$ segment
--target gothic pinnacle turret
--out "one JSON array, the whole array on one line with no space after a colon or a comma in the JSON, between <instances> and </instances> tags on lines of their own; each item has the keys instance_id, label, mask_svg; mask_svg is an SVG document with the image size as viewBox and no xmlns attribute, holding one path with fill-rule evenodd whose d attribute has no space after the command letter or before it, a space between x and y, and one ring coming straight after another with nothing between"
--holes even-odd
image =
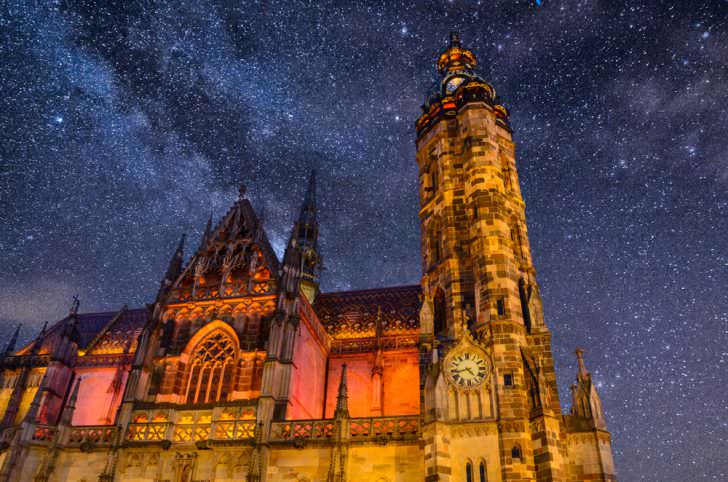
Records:
<instances>
[{"instance_id":1,"label":"gothic pinnacle turret","mask_svg":"<svg viewBox=\"0 0 728 482\"><path fill-rule=\"evenodd\" d=\"M316 170L313 170L310 176L308 186L300 211L298 219L294 225L288 249L296 249L300 254L300 263L301 287L309 300L313 302L318 292L319 276L321 265L321 257L318 250L318 242L319 226L317 220L316 181Z\"/></svg>"},{"instance_id":2,"label":"gothic pinnacle turret","mask_svg":"<svg viewBox=\"0 0 728 482\"><path fill-rule=\"evenodd\" d=\"M334 414L336 418L349 417L348 402L348 392L346 371L347 365L343 363L341 372L341 376L338 388L336 405L335 414Z\"/></svg>"},{"instance_id":3,"label":"gothic pinnacle turret","mask_svg":"<svg viewBox=\"0 0 728 482\"><path fill-rule=\"evenodd\" d=\"M19 331L22 324L20 322L16 328L13 334L4 351L3 356L5 357L12 356L15 350L19 334Z\"/></svg>"},{"instance_id":4,"label":"gothic pinnacle turret","mask_svg":"<svg viewBox=\"0 0 728 482\"><path fill-rule=\"evenodd\" d=\"M184 254L184 246L186 235L184 232L181 236L176 249L169 263L165 276L162 281L157 296L157 300L159 301L161 296L165 294L168 289L174 282L181 273Z\"/></svg>"}]
</instances>

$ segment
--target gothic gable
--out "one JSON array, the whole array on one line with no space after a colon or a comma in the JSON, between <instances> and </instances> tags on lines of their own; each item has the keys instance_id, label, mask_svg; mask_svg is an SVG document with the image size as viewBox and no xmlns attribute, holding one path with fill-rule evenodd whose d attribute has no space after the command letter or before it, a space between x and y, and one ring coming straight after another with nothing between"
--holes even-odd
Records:
<instances>
[{"instance_id":1,"label":"gothic gable","mask_svg":"<svg viewBox=\"0 0 728 482\"><path fill-rule=\"evenodd\" d=\"M278 282L279 262L262 227L262 221L256 214L249 201L242 196L221 220L215 229L205 234L200 247L175 282L167 303L271 294L275 293Z\"/></svg>"}]
</instances>

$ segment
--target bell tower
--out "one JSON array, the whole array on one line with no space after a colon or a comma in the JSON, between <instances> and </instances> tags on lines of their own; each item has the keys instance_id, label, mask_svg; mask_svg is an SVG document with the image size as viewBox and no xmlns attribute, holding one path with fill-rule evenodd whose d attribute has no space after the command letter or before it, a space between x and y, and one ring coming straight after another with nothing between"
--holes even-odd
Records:
<instances>
[{"instance_id":1,"label":"bell tower","mask_svg":"<svg viewBox=\"0 0 728 482\"><path fill-rule=\"evenodd\" d=\"M508 110L501 104L492 85L476 72L476 55L463 46L457 33L451 33L448 46L437 61L438 78L426 98L416 125L424 299L421 317L421 349L425 379L423 392L426 441L426 481L479 480L473 475L484 471L488 480L561 480L564 466L556 435L560 432L560 408L551 351L551 335L544 323L538 286L532 262L525 220L525 205L520 192Z\"/></svg>"}]
</instances>

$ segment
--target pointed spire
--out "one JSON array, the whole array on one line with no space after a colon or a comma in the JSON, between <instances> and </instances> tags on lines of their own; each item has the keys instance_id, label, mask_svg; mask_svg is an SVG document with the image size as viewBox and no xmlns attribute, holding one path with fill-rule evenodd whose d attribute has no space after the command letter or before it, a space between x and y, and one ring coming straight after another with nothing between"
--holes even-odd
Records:
<instances>
[{"instance_id":1,"label":"pointed spire","mask_svg":"<svg viewBox=\"0 0 728 482\"><path fill-rule=\"evenodd\" d=\"M449 37L450 42L449 45L450 48L456 48L461 46L461 43L459 33L455 31L451 31Z\"/></svg>"},{"instance_id":2,"label":"pointed spire","mask_svg":"<svg viewBox=\"0 0 728 482\"><path fill-rule=\"evenodd\" d=\"M41 331L39 335L35 339L31 348L31 354L37 354L42 347L46 336L47 330L48 321L45 321Z\"/></svg>"},{"instance_id":3,"label":"pointed spire","mask_svg":"<svg viewBox=\"0 0 728 482\"><path fill-rule=\"evenodd\" d=\"M578 380L582 380L586 379L590 375L585 365L584 358L583 360L584 348L578 347L575 352L576 354L578 366L578 374L577 376Z\"/></svg>"},{"instance_id":4,"label":"pointed spire","mask_svg":"<svg viewBox=\"0 0 728 482\"><path fill-rule=\"evenodd\" d=\"M294 227L292 237L295 241L295 245L301 250L303 256L301 258L303 279L317 286L318 283L318 274L321 263L321 259L318 250L318 238L319 228L317 220L316 175L315 168L311 173L309 180L308 187L301 208L298 220Z\"/></svg>"},{"instance_id":5,"label":"pointed spire","mask_svg":"<svg viewBox=\"0 0 728 482\"><path fill-rule=\"evenodd\" d=\"M15 350L16 345L18 340L20 327L22 326L22 323L18 323L15 331L7 345L4 352L4 357L12 356Z\"/></svg>"},{"instance_id":6,"label":"pointed spire","mask_svg":"<svg viewBox=\"0 0 728 482\"><path fill-rule=\"evenodd\" d=\"M317 218L316 179L316 170L313 169L310 176L307 189L299 215L298 223L299 225L299 242L304 241L309 241L314 247L317 240L318 230Z\"/></svg>"},{"instance_id":7,"label":"pointed spire","mask_svg":"<svg viewBox=\"0 0 728 482\"><path fill-rule=\"evenodd\" d=\"M69 311L69 317L76 317L80 304L79 297L78 299L78 294L77 294L73 296L73 301L71 307Z\"/></svg>"},{"instance_id":8,"label":"pointed spire","mask_svg":"<svg viewBox=\"0 0 728 482\"><path fill-rule=\"evenodd\" d=\"M342 368L340 381L338 389L336 408L335 413L335 417L348 417L349 413L348 408L348 394L346 372L347 365L343 363Z\"/></svg>"},{"instance_id":9,"label":"pointed spire","mask_svg":"<svg viewBox=\"0 0 728 482\"><path fill-rule=\"evenodd\" d=\"M213 211L213 209L211 209L210 213L201 241L200 246L200 250L206 247L211 239L212 235Z\"/></svg>"},{"instance_id":10,"label":"pointed spire","mask_svg":"<svg viewBox=\"0 0 728 482\"><path fill-rule=\"evenodd\" d=\"M184 245L186 237L186 233L182 233L175 252L170 260L167 270L163 279L160 284L160 287L157 296L158 301L160 298L174 282L181 273L184 255Z\"/></svg>"}]
</instances>

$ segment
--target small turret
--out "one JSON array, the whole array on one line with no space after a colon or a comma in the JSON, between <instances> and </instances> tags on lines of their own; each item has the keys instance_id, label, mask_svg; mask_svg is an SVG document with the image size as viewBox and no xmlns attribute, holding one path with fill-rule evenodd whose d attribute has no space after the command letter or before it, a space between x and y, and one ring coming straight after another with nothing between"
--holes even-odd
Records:
<instances>
[{"instance_id":1,"label":"small turret","mask_svg":"<svg viewBox=\"0 0 728 482\"><path fill-rule=\"evenodd\" d=\"M318 248L318 242L319 226L317 220L316 185L316 173L314 169L310 176L307 190L301 208L298 219L293 228L286 256L289 260L295 259L301 265L296 268L300 275L301 288L308 299L312 304L318 292L319 277L322 261ZM296 250L298 255L294 257L288 250Z\"/></svg>"},{"instance_id":2,"label":"small turret","mask_svg":"<svg viewBox=\"0 0 728 482\"><path fill-rule=\"evenodd\" d=\"M160 288L157 295L157 301L161 301L161 300L175 281L179 276L181 272L184 255L184 245L186 237L185 232L181 236L174 254L170 260L166 273L160 285Z\"/></svg>"},{"instance_id":3,"label":"small turret","mask_svg":"<svg viewBox=\"0 0 728 482\"><path fill-rule=\"evenodd\" d=\"M343 363L342 367L341 376L338 389L336 407L334 415L337 418L349 418L348 401L348 393L346 371L347 365Z\"/></svg>"},{"instance_id":4,"label":"small turret","mask_svg":"<svg viewBox=\"0 0 728 482\"><path fill-rule=\"evenodd\" d=\"M571 414L586 419L596 428L607 430L601 402L593 383L591 375L587 369L583 357L584 352L583 348L577 348L576 353L578 368L576 382L570 386L572 397L572 401Z\"/></svg>"}]
</instances>

